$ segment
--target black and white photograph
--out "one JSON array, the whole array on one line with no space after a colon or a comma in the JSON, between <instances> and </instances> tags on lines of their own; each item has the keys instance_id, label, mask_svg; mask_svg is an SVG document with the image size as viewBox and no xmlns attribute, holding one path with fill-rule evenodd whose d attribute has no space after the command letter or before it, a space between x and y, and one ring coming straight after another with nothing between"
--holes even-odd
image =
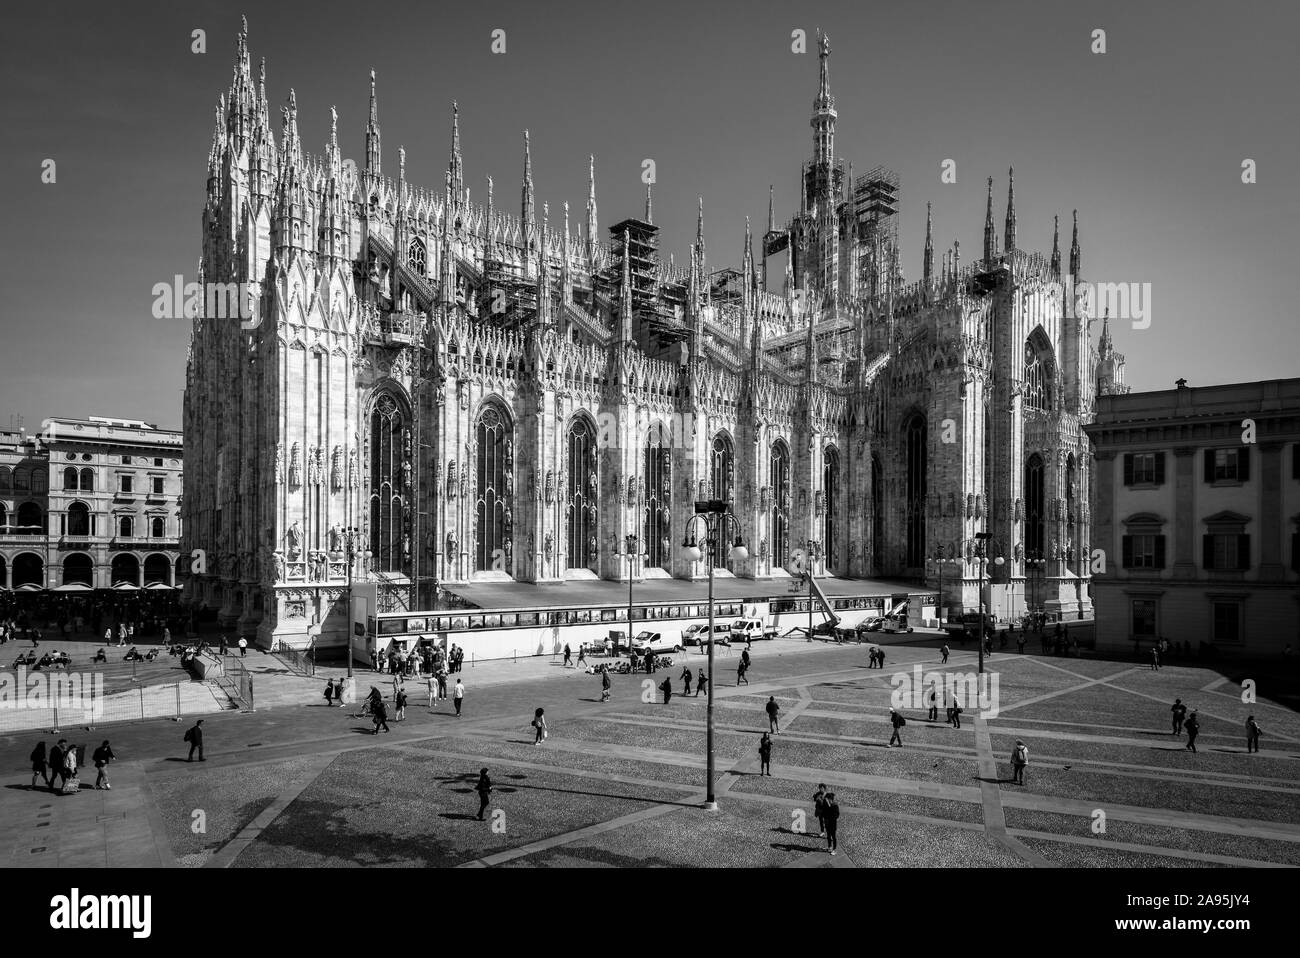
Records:
<instances>
[{"instance_id":1,"label":"black and white photograph","mask_svg":"<svg viewBox=\"0 0 1300 958\"><path fill-rule=\"evenodd\" d=\"M72 944L176 942L270 905L311 943L362 946L388 898L417 915L451 889L692 934L698 904L720 930L795 896L813 908L889 904L881 923L947 912L952 931L1177 946L1194 935L1227 950L1282 931L1282 889L1255 870L1300 867L1300 125L1299 8L1273 2L615 2L52 2L9 9L3 62L0 356L0 865L26 898L14 931ZM513 933L484 905L446 944Z\"/></svg>"}]
</instances>

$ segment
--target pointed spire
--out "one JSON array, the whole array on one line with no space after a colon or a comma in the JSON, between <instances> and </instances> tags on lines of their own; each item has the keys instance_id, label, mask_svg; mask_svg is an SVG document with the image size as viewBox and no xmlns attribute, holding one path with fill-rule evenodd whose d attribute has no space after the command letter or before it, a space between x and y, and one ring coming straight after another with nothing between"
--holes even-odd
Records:
<instances>
[{"instance_id":1,"label":"pointed spire","mask_svg":"<svg viewBox=\"0 0 1300 958\"><path fill-rule=\"evenodd\" d=\"M932 281L934 252L933 245L932 212L932 204L927 201L927 211L926 234L923 256L923 284L928 291Z\"/></svg>"},{"instance_id":2,"label":"pointed spire","mask_svg":"<svg viewBox=\"0 0 1300 958\"><path fill-rule=\"evenodd\" d=\"M836 113L834 106L834 98L830 93L829 66L830 45L828 37L818 29L819 59L819 89L814 105L811 124L815 130L814 145L815 143L814 163L828 168L833 164L834 154L834 136Z\"/></svg>"},{"instance_id":3,"label":"pointed spire","mask_svg":"<svg viewBox=\"0 0 1300 958\"><path fill-rule=\"evenodd\" d=\"M703 269L706 257L703 230L704 226L703 221L703 211L702 196L697 197L698 204L697 221L696 244L700 266Z\"/></svg>"},{"instance_id":4,"label":"pointed spire","mask_svg":"<svg viewBox=\"0 0 1300 958\"><path fill-rule=\"evenodd\" d=\"M1070 254L1070 261L1069 265L1070 275L1074 282L1079 282L1080 278L1081 262L1081 255L1078 236L1078 231L1077 208L1073 212L1073 233Z\"/></svg>"},{"instance_id":5,"label":"pointed spire","mask_svg":"<svg viewBox=\"0 0 1300 958\"><path fill-rule=\"evenodd\" d=\"M287 106L283 108L283 143L286 159L290 162L296 164L300 162L302 157L300 140L298 135L296 94L292 87L289 92Z\"/></svg>"},{"instance_id":6,"label":"pointed spire","mask_svg":"<svg viewBox=\"0 0 1300 958\"><path fill-rule=\"evenodd\" d=\"M1013 255L1016 248L1016 222L1014 188L1014 169L1009 167L1009 179L1007 207L1005 225L1004 248L1008 256Z\"/></svg>"},{"instance_id":7,"label":"pointed spire","mask_svg":"<svg viewBox=\"0 0 1300 958\"><path fill-rule=\"evenodd\" d=\"M458 120L458 104L453 100L453 112L452 135L449 162L449 169L452 175L453 188L457 194L463 190L463 167Z\"/></svg>"},{"instance_id":8,"label":"pointed spire","mask_svg":"<svg viewBox=\"0 0 1300 958\"><path fill-rule=\"evenodd\" d=\"M647 182L646 186L645 203L645 222L652 225L653 221L652 196L652 183Z\"/></svg>"},{"instance_id":9,"label":"pointed spire","mask_svg":"<svg viewBox=\"0 0 1300 958\"><path fill-rule=\"evenodd\" d=\"M586 211L587 215L586 220L587 231L586 244L586 254L589 261L594 258L596 246L598 226L597 206L594 167L594 153L589 158L589 187Z\"/></svg>"},{"instance_id":10,"label":"pointed spire","mask_svg":"<svg viewBox=\"0 0 1300 958\"><path fill-rule=\"evenodd\" d=\"M774 206L774 190L773 185L769 184L769 198L767 224L767 232L775 232Z\"/></svg>"},{"instance_id":11,"label":"pointed spire","mask_svg":"<svg viewBox=\"0 0 1300 958\"><path fill-rule=\"evenodd\" d=\"M522 188L521 219L524 230L524 240L525 246L535 233L535 213L534 186L532 172L530 139L529 130L524 130L524 168Z\"/></svg>"},{"instance_id":12,"label":"pointed spire","mask_svg":"<svg viewBox=\"0 0 1300 958\"><path fill-rule=\"evenodd\" d=\"M378 177L381 172L381 139L377 116L376 77L373 68L370 72L370 88L369 117L366 130L365 141L366 171L373 176Z\"/></svg>"},{"instance_id":13,"label":"pointed spire","mask_svg":"<svg viewBox=\"0 0 1300 958\"><path fill-rule=\"evenodd\" d=\"M630 271L630 238L629 231L625 228L623 232L622 243L622 271L619 302L620 307L619 312L620 325L619 330L619 341L626 343L631 341L632 335L632 289Z\"/></svg>"},{"instance_id":14,"label":"pointed spire","mask_svg":"<svg viewBox=\"0 0 1300 958\"><path fill-rule=\"evenodd\" d=\"M1104 314L1103 321L1103 325L1098 348L1099 354L1099 358L1103 360L1109 359L1113 351L1113 344L1111 334L1109 328L1109 308L1107 307Z\"/></svg>"},{"instance_id":15,"label":"pointed spire","mask_svg":"<svg viewBox=\"0 0 1300 958\"><path fill-rule=\"evenodd\" d=\"M983 258L986 269L992 266L994 255L994 241L993 198L993 177L989 175L987 196L986 215L984 230Z\"/></svg>"},{"instance_id":16,"label":"pointed spire","mask_svg":"<svg viewBox=\"0 0 1300 958\"><path fill-rule=\"evenodd\" d=\"M1050 268L1053 274L1059 278L1061 269L1061 258L1059 244L1059 215L1054 215L1054 225L1052 251L1051 255Z\"/></svg>"}]
</instances>

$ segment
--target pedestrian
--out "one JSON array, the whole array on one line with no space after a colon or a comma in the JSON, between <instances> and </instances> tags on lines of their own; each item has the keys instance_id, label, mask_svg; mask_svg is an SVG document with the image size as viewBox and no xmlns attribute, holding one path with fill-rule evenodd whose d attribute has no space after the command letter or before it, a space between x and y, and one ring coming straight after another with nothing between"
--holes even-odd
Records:
<instances>
[{"instance_id":1,"label":"pedestrian","mask_svg":"<svg viewBox=\"0 0 1300 958\"><path fill-rule=\"evenodd\" d=\"M185 734L184 741L190 744L189 754L186 761L192 761L195 753L197 750L200 761L204 761L203 746L203 732L202 728L203 720L199 719Z\"/></svg>"},{"instance_id":2,"label":"pedestrian","mask_svg":"<svg viewBox=\"0 0 1300 958\"><path fill-rule=\"evenodd\" d=\"M1255 719L1253 715L1247 718L1246 725L1248 752L1259 752L1259 741L1262 731Z\"/></svg>"},{"instance_id":3,"label":"pedestrian","mask_svg":"<svg viewBox=\"0 0 1300 958\"><path fill-rule=\"evenodd\" d=\"M937 689L936 684L932 681L929 697L929 704L928 721L937 721L938 706L937 701Z\"/></svg>"},{"instance_id":4,"label":"pedestrian","mask_svg":"<svg viewBox=\"0 0 1300 958\"><path fill-rule=\"evenodd\" d=\"M656 654L653 648L647 647L645 658L646 666L646 672L653 675L657 670Z\"/></svg>"},{"instance_id":5,"label":"pedestrian","mask_svg":"<svg viewBox=\"0 0 1300 958\"><path fill-rule=\"evenodd\" d=\"M695 696L698 697L702 692L708 697L708 677L702 669L697 676Z\"/></svg>"},{"instance_id":6,"label":"pedestrian","mask_svg":"<svg viewBox=\"0 0 1300 958\"><path fill-rule=\"evenodd\" d=\"M1025 653L1026 637L1023 631L1017 638L1018 653L1022 655Z\"/></svg>"},{"instance_id":7,"label":"pedestrian","mask_svg":"<svg viewBox=\"0 0 1300 958\"><path fill-rule=\"evenodd\" d=\"M386 705L381 696L376 700L372 700L371 707L373 727L374 726L372 734L377 735L382 727L384 732L390 731L387 721L387 710Z\"/></svg>"},{"instance_id":8,"label":"pedestrian","mask_svg":"<svg viewBox=\"0 0 1300 958\"><path fill-rule=\"evenodd\" d=\"M45 741L40 741L33 750L30 756L32 771L32 789L36 789L36 781L38 776L42 778L47 789L50 785L50 777L47 770L47 749Z\"/></svg>"},{"instance_id":9,"label":"pedestrian","mask_svg":"<svg viewBox=\"0 0 1300 958\"><path fill-rule=\"evenodd\" d=\"M1011 756L1014 784L1024 785L1024 770L1028 763L1028 749L1022 740L1017 740Z\"/></svg>"},{"instance_id":10,"label":"pedestrian","mask_svg":"<svg viewBox=\"0 0 1300 958\"><path fill-rule=\"evenodd\" d=\"M66 794L78 791L80 787L78 775L78 760L77 747L69 744L63 751L63 783L61 791Z\"/></svg>"},{"instance_id":11,"label":"pedestrian","mask_svg":"<svg viewBox=\"0 0 1300 958\"><path fill-rule=\"evenodd\" d=\"M372 666L372 671L377 672L381 672L379 658L377 651L372 649L370 655Z\"/></svg>"},{"instance_id":12,"label":"pedestrian","mask_svg":"<svg viewBox=\"0 0 1300 958\"><path fill-rule=\"evenodd\" d=\"M536 732L535 739L533 744L538 744L542 742L547 738L548 732L543 708L537 708L535 711L535 716L531 723Z\"/></svg>"},{"instance_id":13,"label":"pedestrian","mask_svg":"<svg viewBox=\"0 0 1300 958\"><path fill-rule=\"evenodd\" d=\"M1197 710L1192 710L1190 715L1187 719L1184 726L1188 736L1188 741L1185 748L1196 754L1195 740L1199 732L1200 725Z\"/></svg>"},{"instance_id":14,"label":"pedestrian","mask_svg":"<svg viewBox=\"0 0 1300 958\"><path fill-rule=\"evenodd\" d=\"M108 740L104 740L102 744L93 752L92 759L97 770L97 776L95 784L95 789L111 789L111 785L108 780L107 773L107 767L116 757L111 748Z\"/></svg>"},{"instance_id":15,"label":"pedestrian","mask_svg":"<svg viewBox=\"0 0 1300 958\"><path fill-rule=\"evenodd\" d=\"M163 627L163 641L165 646L170 646L172 643L171 633L169 627Z\"/></svg>"},{"instance_id":16,"label":"pedestrian","mask_svg":"<svg viewBox=\"0 0 1300 958\"><path fill-rule=\"evenodd\" d=\"M228 651L228 645L226 636L222 634L220 641L219 650L219 654L224 657Z\"/></svg>"},{"instance_id":17,"label":"pedestrian","mask_svg":"<svg viewBox=\"0 0 1300 958\"><path fill-rule=\"evenodd\" d=\"M827 791L823 811L823 818L830 855L835 855L837 850L837 828L840 809L835 799L835 793Z\"/></svg>"},{"instance_id":18,"label":"pedestrian","mask_svg":"<svg viewBox=\"0 0 1300 958\"><path fill-rule=\"evenodd\" d=\"M690 695L693 679L693 674L689 667L685 666L679 679L684 682L684 688L683 695Z\"/></svg>"},{"instance_id":19,"label":"pedestrian","mask_svg":"<svg viewBox=\"0 0 1300 958\"><path fill-rule=\"evenodd\" d=\"M949 646L945 643L942 647L941 652L942 659L941 660L941 664L946 664L948 660L950 652Z\"/></svg>"},{"instance_id":20,"label":"pedestrian","mask_svg":"<svg viewBox=\"0 0 1300 958\"><path fill-rule=\"evenodd\" d=\"M577 667L581 668L586 665L586 643L580 643L579 652L577 663Z\"/></svg>"},{"instance_id":21,"label":"pedestrian","mask_svg":"<svg viewBox=\"0 0 1300 958\"><path fill-rule=\"evenodd\" d=\"M333 707L334 687L334 681L331 677L327 682L324 691L324 697L328 707Z\"/></svg>"},{"instance_id":22,"label":"pedestrian","mask_svg":"<svg viewBox=\"0 0 1300 958\"><path fill-rule=\"evenodd\" d=\"M570 645L566 643L563 650L564 655L563 666L566 667L572 667L572 662Z\"/></svg>"},{"instance_id":23,"label":"pedestrian","mask_svg":"<svg viewBox=\"0 0 1300 958\"><path fill-rule=\"evenodd\" d=\"M241 635L238 644L241 658L246 657L248 643L245 637Z\"/></svg>"},{"instance_id":24,"label":"pedestrian","mask_svg":"<svg viewBox=\"0 0 1300 958\"><path fill-rule=\"evenodd\" d=\"M1151 652L1151 670L1159 670L1160 666L1160 657L1159 648L1153 645Z\"/></svg>"},{"instance_id":25,"label":"pedestrian","mask_svg":"<svg viewBox=\"0 0 1300 958\"><path fill-rule=\"evenodd\" d=\"M1176 737L1181 733L1187 711L1186 706L1181 703L1181 699L1176 699L1174 704L1171 708L1173 733Z\"/></svg>"},{"instance_id":26,"label":"pedestrian","mask_svg":"<svg viewBox=\"0 0 1300 958\"><path fill-rule=\"evenodd\" d=\"M748 667L745 661L743 659L738 663L737 676L737 687L742 683L748 685L749 683L745 675Z\"/></svg>"},{"instance_id":27,"label":"pedestrian","mask_svg":"<svg viewBox=\"0 0 1300 958\"><path fill-rule=\"evenodd\" d=\"M484 821L484 814L488 807L489 803L489 797L493 789L488 773L487 767L481 769L479 779L475 787L475 791L479 794L480 806L478 813L477 820Z\"/></svg>"},{"instance_id":28,"label":"pedestrian","mask_svg":"<svg viewBox=\"0 0 1300 958\"><path fill-rule=\"evenodd\" d=\"M111 627L105 629L104 637L104 641L106 645L112 645L112 631Z\"/></svg>"},{"instance_id":29,"label":"pedestrian","mask_svg":"<svg viewBox=\"0 0 1300 958\"><path fill-rule=\"evenodd\" d=\"M610 698L612 682L608 670L602 671L602 683L601 702L608 702Z\"/></svg>"},{"instance_id":30,"label":"pedestrian","mask_svg":"<svg viewBox=\"0 0 1300 958\"><path fill-rule=\"evenodd\" d=\"M893 748L896 741L899 748L903 745L900 732L901 727L905 726L906 722L905 718L898 713L895 709L890 708L890 722L893 728L893 731L889 741L888 747Z\"/></svg>"},{"instance_id":31,"label":"pedestrian","mask_svg":"<svg viewBox=\"0 0 1300 958\"><path fill-rule=\"evenodd\" d=\"M769 719L769 732L779 732L779 714L780 708L779 704L775 702L774 696L770 696L768 703L766 703L765 710Z\"/></svg>"},{"instance_id":32,"label":"pedestrian","mask_svg":"<svg viewBox=\"0 0 1300 958\"><path fill-rule=\"evenodd\" d=\"M670 677L666 677L662 684L659 686L664 695L663 704L667 705L670 702L672 694L671 679Z\"/></svg>"},{"instance_id":33,"label":"pedestrian","mask_svg":"<svg viewBox=\"0 0 1300 958\"><path fill-rule=\"evenodd\" d=\"M951 717L953 728L961 729L960 715L963 710L958 701L954 692L954 698L951 711Z\"/></svg>"},{"instance_id":34,"label":"pedestrian","mask_svg":"<svg viewBox=\"0 0 1300 958\"><path fill-rule=\"evenodd\" d=\"M438 684L438 697L444 700L448 697L448 672L445 664L440 664L437 672Z\"/></svg>"},{"instance_id":35,"label":"pedestrian","mask_svg":"<svg viewBox=\"0 0 1300 958\"><path fill-rule=\"evenodd\" d=\"M877 656L878 668L883 669L885 665L885 660L886 656L883 647L877 649Z\"/></svg>"},{"instance_id":36,"label":"pedestrian","mask_svg":"<svg viewBox=\"0 0 1300 958\"><path fill-rule=\"evenodd\" d=\"M67 746L66 739L60 739L49 751L48 757L49 777L49 784L52 791L59 791L65 777L64 752Z\"/></svg>"},{"instance_id":37,"label":"pedestrian","mask_svg":"<svg viewBox=\"0 0 1300 958\"><path fill-rule=\"evenodd\" d=\"M465 687L462 681L458 677L453 690L453 697L456 717L460 717L462 713L462 706L465 693Z\"/></svg>"},{"instance_id":38,"label":"pedestrian","mask_svg":"<svg viewBox=\"0 0 1300 958\"><path fill-rule=\"evenodd\" d=\"M408 700L408 696L404 688L399 688L395 695L395 702L396 710L395 717L398 722L403 721L405 717L405 711Z\"/></svg>"},{"instance_id":39,"label":"pedestrian","mask_svg":"<svg viewBox=\"0 0 1300 958\"><path fill-rule=\"evenodd\" d=\"M746 672L752 664L748 645L742 652L741 658L746 668Z\"/></svg>"},{"instance_id":40,"label":"pedestrian","mask_svg":"<svg viewBox=\"0 0 1300 958\"><path fill-rule=\"evenodd\" d=\"M814 813L818 824L819 832L818 837L825 837L825 802L827 791L827 786L823 783L819 783L817 790L813 795L814 809Z\"/></svg>"},{"instance_id":41,"label":"pedestrian","mask_svg":"<svg viewBox=\"0 0 1300 958\"><path fill-rule=\"evenodd\" d=\"M428 699L428 708L432 711L436 703L438 688L438 682L437 677L431 674L427 679Z\"/></svg>"},{"instance_id":42,"label":"pedestrian","mask_svg":"<svg viewBox=\"0 0 1300 958\"><path fill-rule=\"evenodd\" d=\"M763 733L759 745L760 769L760 775L771 775L770 766L772 743L771 736L767 733Z\"/></svg>"}]
</instances>

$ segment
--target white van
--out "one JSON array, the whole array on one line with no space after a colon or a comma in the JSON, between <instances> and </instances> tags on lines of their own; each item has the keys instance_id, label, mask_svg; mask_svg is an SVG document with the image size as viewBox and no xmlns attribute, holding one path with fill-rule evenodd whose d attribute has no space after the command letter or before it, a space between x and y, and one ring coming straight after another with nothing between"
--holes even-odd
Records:
<instances>
[{"instance_id":1,"label":"white van","mask_svg":"<svg viewBox=\"0 0 1300 958\"><path fill-rule=\"evenodd\" d=\"M778 633L775 627L766 626L761 618L753 617L737 619L730 627L730 637L732 642L746 642L764 639L774 639Z\"/></svg>"},{"instance_id":2,"label":"white van","mask_svg":"<svg viewBox=\"0 0 1300 958\"><path fill-rule=\"evenodd\" d=\"M708 638L708 623L699 623L689 626L682 634L682 644L687 646L694 645L707 646ZM731 628L730 624L715 623L713 630L714 640L718 645L729 645Z\"/></svg>"}]
</instances>

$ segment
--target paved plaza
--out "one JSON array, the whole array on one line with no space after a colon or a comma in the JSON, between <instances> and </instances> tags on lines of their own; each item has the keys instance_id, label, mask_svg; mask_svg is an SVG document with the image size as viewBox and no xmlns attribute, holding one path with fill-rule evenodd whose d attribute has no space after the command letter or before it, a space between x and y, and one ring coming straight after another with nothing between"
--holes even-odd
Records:
<instances>
[{"instance_id":1,"label":"paved plaza","mask_svg":"<svg viewBox=\"0 0 1300 958\"><path fill-rule=\"evenodd\" d=\"M414 682L406 720L376 738L355 711L312 704L215 715L205 720L207 762L186 764L182 724L158 721L62 734L92 747L109 737L121 760L112 768L113 789L65 797L29 787L26 756L39 736L26 732L0 737L0 861L11 867L173 865L185 867L402 866L1123 867L1287 866L1300 863L1300 716L1270 696L1269 675L1256 675L1258 702L1243 705L1238 673L1175 663L1155 672L1131 662L995 653L986 668L998 677L998 714L990 719L968 705L959 730L907 706L902 748L887 748L893 677L918 665L938 673L940 639L929 637L888 648L885 669L869 669L865 648L785 640L754 644L750 685L736 688L736 653L718 657L715 713L719 811L704 812L705 698L643 699L643 676L615 676L611 702L600 703L600 680L544 659L484 664L463 674L468 689L463 718L444 702L431 713ZM842 807L839 855L828 855L811 812L816 784L827 783ZM1201 730L1195 755L1170 731L1169 708L1176 697L1200 712ZM758 743L769 695L782 706L770 777L758 775ZM485 765L495 785L487 820L478 822L475 783ZM1024 786L1013 784L1009 757L1017 738L1031 754ZM1243 727L1248 714L1263 726L1263 751L1248 755ZM975 652L955 647L944 672L974 672ZM536 707L546 708L550 737L537 746L529 723ZM696 672L704 658L695 651L653 678L678 680L683 660ZM361 673L362 693L373 683L391 693L391 680Z\"/></svg>"}]
</instances>

